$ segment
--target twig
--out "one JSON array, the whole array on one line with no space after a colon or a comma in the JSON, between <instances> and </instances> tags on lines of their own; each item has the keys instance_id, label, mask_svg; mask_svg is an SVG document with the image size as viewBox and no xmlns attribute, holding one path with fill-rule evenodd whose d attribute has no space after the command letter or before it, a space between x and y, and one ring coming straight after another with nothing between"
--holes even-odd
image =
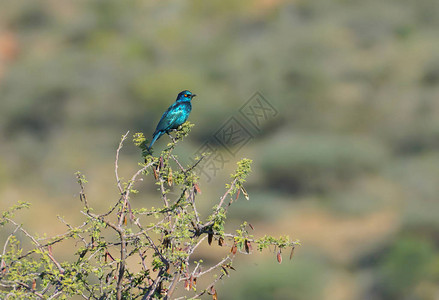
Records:
<instances>
[{"instance_id":1,"label":"twig","mask_svg":"<svg viewBox=\"0 0 439 300\"><path fill-rule=\"evenodd\" d=\"M182 172L186 173L186 170L184 168L176 158L175 156L171 154L170 157L175 161L182 171Z\"/></svg>"},{"instance_id":2,"label":"twig","mask_svg":"<svg viewBox=\"0 0 439 300\"><path fill-rule=\"evenodd\" d=\"M115 167L115 173L117 185L121 194L123 193L123 188L122 188L118 173L118 163L120 151L122 149L123 145L123 143L126 139L129 133L129 131L127 131L125 135L123 135L116 152Z\"/></svg>"},{"instance_id":3,"label":"twig","mask_svg":"<svg viewBox=\"0 0 439 300\"><path fill-rule=\"evenodd\" d=\"M151 298L155 292L164 272L164 268L160 268L160 270L154 282L150 287L148 292L142 299L142 300L146 300L151 299Z\"/></svg>"},{"instance_id":4,"label":"twig","mask_svg":"<svg viewBox=\"0 0 439 300\"><path fill-rule=\"evenodd\" d=\"M16 226L16 227L13 232L9 235L5 242L3 249L1 262L0 265L2 271L3 271L5 267L4 258L6 251L7 247L9 243L10 238L16 233L21 226Z\"/></svg>"},{"instance_id":5,"label":"twig","mask_svg":"<svg viewBox=\"0 0 439 300\"><path fill-rule=\"evenodd\" d=\"M116 296L118 300L122 300L123 299L122 294L122 281L124 277L126 260L126 254L127 250L126 249L126 245L125 236L123 232L120 232L121 247L120 254L121 260L119 264L118 279L117 278L116 291Z\"/></svg>"},{"instance_id":6,"label":"twig","mask_svg":"<svg viewBox=\"0 0 439 300\"><path fill-rule=\"evenodd\" d=\"M37 292L28 285L24 283L20 282L17 282L15 283L25 288L38 297L42 299L44 299L44 296L41 294Z\"/></svg>"},{"instance_id":7,"label":"twig","mask_svg":"<svg viewBox=\"0 0 439 300\"><path fill-rule=\"evenodd\" d=\"M220 201L215 212L216 213L218 213L224 202L224 201L228 194L230 194L230 193L235 186L237 179L234 179L230 186L230 187L220 199Z\"/></svg>"},{"instance_id":8,"label":"twig","mask_svg":"<svg viewBox=\"0 0 439 300\"><path fill-rule=\"evenodd\" d=\"M215 265L204 271L199 273L198 275L199 277L214 270L225 263L226 261L231 260L232 260L228 254L226 257Z\"/></svg>"},{"instance_id":9,"label":"twig","mask_svg":"<svg viewBox=\"0 0 439 300\"><path fill-rule=\"evenodd\" d=\"M49 296L48 300L53 299L55 299L62 294L62 291L61 290L57 292L50 297Z\"/></svg>"},{"instance_id":10,"label":"twig","mask_svg":"<svg viewBox=\"0 0 439 300\"><path fill-rule=\"evenodd\" d=\"M208 269L202 272L197 273L197 277L200 277L216 269L225 263L229 260L232 261L232 259L228 254L226 257L219 262ZM188 279L192 276L194 276L199 266L199 264L198 263L195 269L194 267L193 273L192 271L191 276L187 277L183 277L179 280L182 281Z\"/></svg>"},{"instance_id":11,"label":"twig","mask_svg":"<svg viewBox=\"0 0 439 300\"><path fill-rule=\"evenodd\" d=\"M142 253L141 254L141 249L138 249L138 253L141 259L141 263L144 270L145 271L149 270L148 269L146 265L145 264L145 259Z\"/></svg>"},{"instance_id":12,"label":"twig","mask_svg":"<svg viewBox=\"0 0 439 300\"><path fill-rule=\"evenodd\" d=\"M162 254L155 244L151 237L147 234L141 225L138 221L139 220L135 220L134 223L140 228L143 233L143 234L145 237L149 242L151 246L154 250L159 256L163 263L167 266L169 265L168 261L166 259Z\"/></svg>"},{"instance_id":13,"label":"twig","mask_svg":"<svg viewBox=\"0 0 439 300\"><path fill-rule=\"evenodd\" d=\"M204 294L210 289L215 286L215 284L223 278L225 274L223 273L215 279L208 287L198 294L193 297L195 299L203 295Z\"/></svg>"},{"instance_id":14,"label":"twig","mask_svg":"<svg viewBox=\"0 0 439 300\"><path fill-rule=\"evenodd\" d=\"M148 167L152 165L152 162L151 162L137 171L132 177L125 191L122 196L122 198L124 201L124 206L123 206L121 215L119 219L119 226L121 226L123 222L123 216L126 206L128 206L130 213L130 218L132 213L131 211L131 207L129 201L129 196L131 192L131 188L132 188L138 176L144 172ZM120 199L119 202L120 204Z\"/></svg>"},{"instance_id":15,"label":"twig","mask_svg":"<svg viewBox=\"0 0 439 300\"><path fill-rule=\"evenodd\" d=\"M41 247L44 248L53 245L62 241L67 238L71 237L74 234L73 231L70 231L63 234L58 235L51 238L55 238L55 240L48 242L44 244L40 244ZM24 258L32 254L37 250L35 249L28 251L27 253L22 255L17 258L19 260ZM88 224L88 222L86 221L80 226L76 229L80 229L82 228Z\"/></svg>"},{"instance_id":16,"label":"twig","mask_svg":"<svg viewBox=\"0 0 439 300\"><path fill-rule=\"evenodd\" d=\"M165 297L164 296L164 300L166 300L170 299L170 298L174 292L177 285L179 281L181 274L181 272L179 270L174 273L174 278L170 285L167 293Z\"/></svg>"},{"instance_id":17,"label":"twig","mask_svg":"<svg viewBox=\"0 0 439 300\"><path fill-rule=\"evenodd\" d=\"M196 167L205 157L204 155L196 162L195 163L195 164L188 168L185 173L189 172L190 171Z\"/></svg>"},{"instance_id":18,"label":"twig","mask_svg":"<svg viewBox=\"0 0 439 300\"><path fill-rule=\"evenodd\" d=\"M70 232L74 231L75 229L60 216L57 216L59 220L67 226L70 230ZM88 244L86 240L78 233L77 232L77 236L81 239L85 246L89 245ZM85 223L81 226L77 228L81 228L87 224L87 222L83 222Z\"/></svg>"},{"instance_id":19,"label":"twig","mask_svg":"<svg viewBox=\"0 0 439 300\"><path fill-rule=\"evenodd\" d=\"M234 179L229 188L225 193L220 199L220 201L213 215L217 215L218 214L220 210L223 205L225 199L230 193L235 186L237 179ZM204 224L203 224L202 228L205 228L213 224L214 222L213 220L208 222Z\"/></svg>"},{"instance_id":20,"label":"twig","mask_svg":"<svg viewBox=\"0 0 439 300\"><path fill-rule=\"evenodd\" d=\"M164 203L167 208L169 207L169 203L166 196L166 192L164 186L164 180L161 176L159 179L160 184L160 188L162 199Z\"/></svg>"},{"instance_id":21,"label":"twig","mask_svg":"<svg viewBox=\"0 0 439 300\"><path fill-rule=\"evenodd\" d=\"M24 229L20 226L14 221L12 219L6 218L8 221L12 223L16 226L20 227L20 231L22 232L31 239L38 248L47 254L52 261L61 273L64 273L64 269L61 266L48 251L44 249L42 245L31 235Z\"/></svg>"},{"instance_id":22,"label":"twig","mask_svg":"<svg viewBox=\"0 0 439 300\"><path fill-rule=\"evenodd\" d=\"M190 202L194 211L197 224L197 226L199 225L201 221L200 220L199 215L195 202L195 196L194 187L192 187L192 189L190 193L190 198L193 200ZM199 229L198 227L197 229Z\"/></svg>"}]
</instances>

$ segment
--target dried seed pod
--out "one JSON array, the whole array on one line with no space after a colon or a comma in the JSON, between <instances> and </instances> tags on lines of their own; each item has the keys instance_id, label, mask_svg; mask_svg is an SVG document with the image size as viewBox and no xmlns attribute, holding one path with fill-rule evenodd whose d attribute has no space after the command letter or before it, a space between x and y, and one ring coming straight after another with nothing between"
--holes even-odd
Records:
<instances>
[{"instance_id":1,"label":"dried seed pod","mask_svg":"<svg viewBox=\"0 0 439 300\"><path fill-rule=\"evenodd\" d=\"M280 251L278 251L277 256L277 260L279 264L282 263L282 256Z\"/></svg>"},{"instance_id":2,"label":"dried seed pod","mask_svg":"<svg viewBox=\"0 0 439 300\"><path fill-rule=\"evenodd\" d=\"M195 193L197 194L201 194L202 193L200 188L198 184L196 182L194 185Z\"/></svg>"},{"instance_id":3,"label":"dried seed pod","mask_svg":"<svg viewBox=\"0 0 439 300\"><path fill-rule=\"evenodd\" d=\"M291 250L291 251L289 259L291 260L292 259L294 254L295 246L293 246Z\"/></svg>"}]
</instances>

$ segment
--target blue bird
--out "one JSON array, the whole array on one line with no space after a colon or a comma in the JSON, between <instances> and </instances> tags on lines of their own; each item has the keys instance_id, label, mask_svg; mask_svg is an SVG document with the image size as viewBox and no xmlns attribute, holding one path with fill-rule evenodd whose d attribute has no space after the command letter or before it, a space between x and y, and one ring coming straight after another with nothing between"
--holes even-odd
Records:
<instances>
[{"instance_id":1,"label":"blue bird","mask_svg":"<svg viewBox=\"0 0 439 300\"><path fill-rule=\"evenodd\" d=\"M176 129L185 122L188 118L192 108L191 101L196 95L187 90L184 90L178 94L176 101L172 104L162 116L159 122L153 135L153 138L149 146L149 152L157 139L158 139L164 134L174 129Z\"/></svg>"}]
</instances>

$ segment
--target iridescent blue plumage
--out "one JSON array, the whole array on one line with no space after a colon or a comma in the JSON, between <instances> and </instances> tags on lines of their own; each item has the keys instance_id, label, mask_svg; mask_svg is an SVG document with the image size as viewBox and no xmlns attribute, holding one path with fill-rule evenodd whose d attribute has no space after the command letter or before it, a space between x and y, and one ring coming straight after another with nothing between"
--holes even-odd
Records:
<instances>
[{"instance_id":1,"label":"iridescent blue plumage","mask_svg":"<svg viewBox=\"0 0 439 300\"><path fill-rule=\"evenodd\" d=\"M172 104L162 116L159 122L153 135L153 138L149 146L149 151L157 139L158 139L164 134L174 129L176 129L185 122L188 118L192 108L191 101L196 95L187 90L186 90L179 93L176 100L174 104Z\"/></svg>"}]
</instances>

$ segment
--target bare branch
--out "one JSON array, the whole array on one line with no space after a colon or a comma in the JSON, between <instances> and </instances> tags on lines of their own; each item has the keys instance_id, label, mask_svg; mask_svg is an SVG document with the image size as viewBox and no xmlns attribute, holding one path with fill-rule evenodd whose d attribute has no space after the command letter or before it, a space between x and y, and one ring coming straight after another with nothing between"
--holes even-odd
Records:
<instances>
[{"instance_id":1,"label":"bare branch","mask_svg":"<svg viewBox=\"0 0 439 300\"><path fill-rule=\"evenodd\" d=\"M122 149L124 141L126 140L129 133L129 131L127 131L125 135L123 135L120 142L116 152L115 167L115 173L117 185L121 194L123 193L123 189L121 185L120 179L118 173L118 165L120 150Z\"/></svg>"},{"instance_id":2,"label":"bare branch","mask_svg":"<svg viewBox=\"0 0 439 300\"><path fill-rule=\"evenodd\" d=\"M141 299L143 300L147 300L151 299L151 298L155 292L157 288L157 287L160 282L165 271L164 268L160 268L160 270L156 278L153 283L150 287L148 293Z\"/></svg>"},{"instance_id":3,"label":"bare branch","mask_svg":"<svg viewBox=\"0 0 439 300\"><path fill-rule=\"evenodd\" d=\"M19 230L24 233L27 237L31 239L36 246L42 251L45 252L55 265L61 273L64 273L64 269L61 266L50 253L49 251L45 250L43 246L31 235L24 229L11 219L7 218L7 220L16 226L19 227Z\"/></svg>"},{"instance_id":4,"label":"bare branch","mask_svg":"<svg viewBox=\"0 0 439 300\"><path fill-rule=\"evenodd\" d=\"M170 299L175 290L176 287L180 279L181 273L180 271L176 271L174 274L174 278L170 285L167 293L165 297L164 296L164 300L166 300Z\"/></svg>"},{"instance_id":5,"label":"bare branch","mask_svg":"<svg viewBox=\"0 0 439 300\"><path fill-rule=\"evenodd\" d=\"M9 241L19 229L22 226L20 225L18 226L16 226L16 227L12 233L8 236L6 240L3 248L2 257L0 264L0 267L2 271L5 267L4 258Z\"/></svg>"},{"instance_id":6,"label":"bare branch","mask_svg":"<svg viewBox=\"0 0 439 300\"><path fill-rule=\"evenodd\" d=\"M188 168L185 173L189 172L197 166L205 157L205 155L201 156L200 160L199 158L197 162L195 162L195 164Z\"/></svg>"}]
</instances>

